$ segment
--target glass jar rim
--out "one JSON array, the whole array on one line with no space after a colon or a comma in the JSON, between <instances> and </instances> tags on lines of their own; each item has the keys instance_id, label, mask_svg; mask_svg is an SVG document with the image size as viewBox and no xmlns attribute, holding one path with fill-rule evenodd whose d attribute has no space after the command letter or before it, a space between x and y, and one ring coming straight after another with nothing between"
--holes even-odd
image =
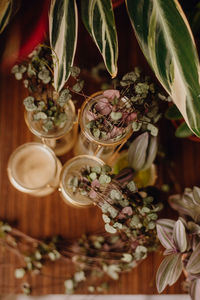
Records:
<instances>
[{"instance_id":1,"label":"glass jar rim","mask_svg":"<svg viewBox=\"0 0 200 300\"><path fill-rule=\"evenodd\" d=\"M65 202L70 201L68 202L74 206L83 207L90 207L94 205L94 204L92 201L88 200L87 204L80 204L82 203L75 200L72 199L69 193L67 193L66 188L66 184L64 184L64 180L66 177L67 172L70 167L73 166L74 162L85 159L97 162L98 164L102 166L105 165L105 162L99 158L89 155L80 155L76 156L67 161L63 166L60 175L60 185L59 189L61 193L63 196Z\"/></svg>"},{"instance_id":2,"label":"glass jar rim","mask_svg":"<svg viewBox=\"0 0 200 300\"><path fill-rule=\"evenodd\" d=\"M66 135L72 128L76 117L75 116L75 106L72 100L69 100L65 105L65 107L70 107L71 110L73 115L70 126L69 127L65 125L64 128L60 128L62 129L61 131L62 133L58 132L57 134L53 133L52 134L47 132L45 135L45 133L41 133L32 126L31 125L30 121L29 123L28 115L32 113L33 112L26 111L26 109L25 108L24 115L25 121L30 131L35 135L40 138L49 139L59 139ZM67 131L63 133L63 129L65 128L66 126Z\"/></svg>"},{"instance_id":3,"label":"glass jar rim","mask_svg":"<svg viewBox=\"0 0 200 300\"><path fill-rule=\"evenodd\" d=\"M49 185L54 179L56 175L58 170L57 163L57 158L55 154L52 149L45 145L45 144L33 142L29 142L21 145L14 150L10 156L8 162L7 170L8 176L11 182L13 182L20 187L23 192L27 193L41 190ZM53 159L55 165L55 169L53 173L52 177L48 182L41 186L34 188L27 187L25 186L16 179L16 176L14 176L12 168L13 159L14 159L16 154L23 149L24 149L31 146L33 146L37 147L42 148L49 152L49 153Z\"/></svg>"},{"instance_id":4,"label":"glass jar rim","mask_svg":"<svg viewBox=\"0 0 200 300\"><path fill-rule=\"evenodd\" d=\"M132 128L131 126L126 135L125 136L116 141L110 142L102 142L97 140L90 134L88 132L85 128L84 123L83 117L85 109L86 109L87 105L97 97L103 94L104 91L99 91L95 93L94 93L86 99L82 105L80 112L80 127L82 132L85 136L88 139L92 142L98 144L96 145L107 147L111 147L116 146L122 143L126 140L131 136L133 132Z\"/></svg>"}]
</instances>

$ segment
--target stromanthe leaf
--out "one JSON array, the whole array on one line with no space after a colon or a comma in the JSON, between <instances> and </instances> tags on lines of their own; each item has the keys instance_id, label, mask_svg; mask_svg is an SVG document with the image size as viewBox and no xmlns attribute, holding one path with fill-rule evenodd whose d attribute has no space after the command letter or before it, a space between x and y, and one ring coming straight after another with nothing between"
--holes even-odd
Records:
<instances>
[{"instance_id":1,"label":"stromanthe leaf","mask_svg":"<svg viewBox=\"0 0 200 300\"><path fill-rule=\"evenodd\" d=\"M111 0L85 0L81 2L82 19L86 28L92 37L99 50L102 55L106 68L113 78L117 75L117 70L118 48L118 43L115 22L114 15L112 7L112 3Z\"/></svg>"},{"instance_id":2,"label":"stromanthe leaf","mask_svg":"<svg viewBox=\"0 0 200 300\"><path fill-rule=\"evenodd\" d=\"M54 84L55 90L59 92L63 87L70 75L70 69L73 64L75 53L77 41L77 33L78 23L77 8L75 0L52 0L51 3L49 17L49 28L50 44L53 51L52 52L54 64Z\"/></svg>"},{"instance_id":3,"label":"stromanthe leaf","mask_svg":"<svg viewBox=\"0 0 200 300\"><path fill-rule=\"evenodd\" d=\"M198 136L200 136L200 75L200 67L197 52L192 34L186 18L177 0L126 0L127 9L130 19L132 25L142 50L158 79L169 94L180 111L189 127Z\"/></svg>"}]
</instances>

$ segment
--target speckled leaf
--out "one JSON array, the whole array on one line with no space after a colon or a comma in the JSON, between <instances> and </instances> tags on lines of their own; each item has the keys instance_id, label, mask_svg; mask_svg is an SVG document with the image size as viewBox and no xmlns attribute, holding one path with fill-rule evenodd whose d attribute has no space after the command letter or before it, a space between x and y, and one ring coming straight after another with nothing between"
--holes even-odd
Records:
<instances>
[{"instance_id":1,"label":"speckled leaf","mask_svg":"<svg viewBox=\"0 0 200 300\"><path fill-rule=\"evenodd\" d=\"M117 70L118 48L118 43L115 22L114 15L112 7L112 3L111 0L85 0L81 2L82 14L82 19L86 28L93 38L98 48L102 55L105 64L108 71L114 78L117 74Z\"/></svg>"},{"instance_id":2,"label":"speckled leaf","mask_svg":"<svg viewBox=\"0 0 200 300\"><path fill-rule=\"evenodd\" d=\"M126 0L127 8L130 19L132 25L142 50L158 79L169 94L180 111L191 130L198 136L200 136L200 77L200 70L197 52L191 30L184 14L177 0Z\"/></svg>"},{"instance_id":3,"label":"speckled leaf","mask_svg":"<svg viewBox=\"0 0 200 300\"><path fill-rule=\"evenodd\" d=\"M184 121L176 130L175 132L175 136L181 138L185 138L193 135L192 131L190 129L186 123Z\"/></svg>"},{"instance_id":4,"label":"speckled leaf","mask_svg":"<svg viewBox=\"0 0 200 300\"><path fill-rule=\"evenodd\" d=\"M54 63L54 85L56 90L60 91L69 77L73 63L76 48L77 38L78 19L77 14L77 8L75 0L52 0L51 3L49 18L49 28L50 44L53 51L52 51Z\"/></svg>"}]
</instances>

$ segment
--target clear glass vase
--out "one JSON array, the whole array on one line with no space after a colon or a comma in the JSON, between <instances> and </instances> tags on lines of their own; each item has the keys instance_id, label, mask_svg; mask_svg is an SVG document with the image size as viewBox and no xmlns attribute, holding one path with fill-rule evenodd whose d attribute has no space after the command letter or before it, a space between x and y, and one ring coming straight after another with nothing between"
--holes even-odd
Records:
<instances>
[{"instance_id":1,"label":"clear glass vase","mask_svg":"<svg viewBox=\"0 0 200 300\"><path fill-rule=\"evenodd\" d=\"M49 195L57 189L59 184L59 179L60 173L62 166L55 154L50 148L45 145L41 143L27 143L18 147L11 155L8 162L8 166L7 170L9 179L12 185L18 190L25 193L40 197Z\"/></svg>"},{"instance_id":2,"label":"clear glass vase","mask_svg":"<svg viewBox=\"0 0 200 300\"><path fill-rule=\"evenodd\" d=\"M94 204L88 196L81 194L78 192L74 193L74 192L70 184L69 185L70 179L74 176L79 176L80 174L80 170L88 166L92 167L97 166L102 166L106 164L100 159L93 156L85 155L80 155L73 158L66 162L62 169L60 177L60 186L59 190L63 199L66 203L75 207L84 208L90 207L94 205Z\"/></svg>"},{"instance_id":3,"label":"clear glass vase","mask_svg":"<svg viewBox=\"0 0 200 300\"><path fill-rule=\"evenodd\" d=\"M76 115L75 111L75 107L72 101L70 99L64 107L67 118L67 119L63 127L55 127L51 130L45 131L43 127L42 120L34 120L34 112L26 111L25 112L25 120L28 127L33 134L37 137L41 139L43 143L50 147L52 149L53 149L56 155L60 156L66 153L71 150L74 145L76 139L77 133Z\"/></svg>"},{"instance_id":4,"label":"clear glass vase","mask_svg":"<svg viewBox=\"0 0 200 300\"><path fill-rule=\"evenodd\" d=\"M80 115L80 125L81 131L77 140L76 144L74 148L74 154L77 155L87 154L90 155L94 155L100 158L106 162L109 162L109 160L115 152L120 150L132 133L132 128L130 124L123 130L123 134L117 138L115 137L105 138L104 140L100 140L93 135L88 125L90 121L90 113L91 107L93 107L97 104L99 100L103 98L103 91L100 91L91 95L88 99L86 99L81 108Z\"/></svg>"}]
</instances>

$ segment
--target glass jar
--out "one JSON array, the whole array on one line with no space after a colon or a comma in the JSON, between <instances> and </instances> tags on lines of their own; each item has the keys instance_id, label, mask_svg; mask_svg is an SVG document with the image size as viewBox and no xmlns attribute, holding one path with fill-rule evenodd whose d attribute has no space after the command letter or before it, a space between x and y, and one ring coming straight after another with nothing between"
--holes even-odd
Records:
<instances>
[{"instance_id":1,"label":"glass jar","mask_svg":"<svg viewBox=\"0 0 200 300\"><path fill-rule=\"evenodd\" d=\"M77 155L83 154L94 155L100 158L106 162L108 162L110 158L118 148L117 152L125 143L132 133L132 127L130 123L126 128L123 129L123 134L117 137L113 137L107 138L106 136L104 140L100 140L93 135L88 125L90 121L90 112L91 108L98 104L99 99L105 98L103 95L104 90L91 95L88 99L86 99L81 108L80 115L80 125L81 131L74 149L74 154Z\"/></svg>"},{"instance_id":2,"label":"glass jar","mask_svg":"<svg viewBox=\"0 0 200 300\"><path fill-rule=\"evenodd\" d=\"M88 196L80 194L79 192L74 193L69 183L70 179L74 176L79 176L80 174L80 170L85 167L89 166L91 167L98 166L102 166L106 164L100 159L93 156L85 155L81 155L73 158L66 162L62 169L60 177L60 186L59 190L63 199L66 203L76 207L83 208L85 208L93 206L94 204L90 198Z\"/></svg>"},{"instance_id":3,"label":"glass jar","mask_svg":"<svg viewBox=\"0 0 200 300\"><path fill-rule=\"evenodd\" d=\"M25 112L25 120L28 127L33 134L37 137L41 139L43 143L50 147L52 149L53 149L56 155L60 156L66 153L71 150L74 145L76 139L77 129L75 125L76 120L75 107L72 101L70 99L65 106L65 114L67 115L67 119L63 127L56 127L50 130L46 131L44 129L42 125L43 125L41 120L34 120L34 112L26 111Z\"/></svg>"},{"instance_id":4,"label":"glass jar","mask_svg":"<svg viewBox=\"0 0 200 300\"><path fill-rule=\"evenodd\" d=\"M11 155L8 162L8 166L7 170L9 179L12 185L18 190L25 193L40 197L48 195L55 191L58 188L60 172L62 168L62 166L55 154L50 148L45 145L41 143L27 143L18 147Z\"/></svg>"}]
</instances>

